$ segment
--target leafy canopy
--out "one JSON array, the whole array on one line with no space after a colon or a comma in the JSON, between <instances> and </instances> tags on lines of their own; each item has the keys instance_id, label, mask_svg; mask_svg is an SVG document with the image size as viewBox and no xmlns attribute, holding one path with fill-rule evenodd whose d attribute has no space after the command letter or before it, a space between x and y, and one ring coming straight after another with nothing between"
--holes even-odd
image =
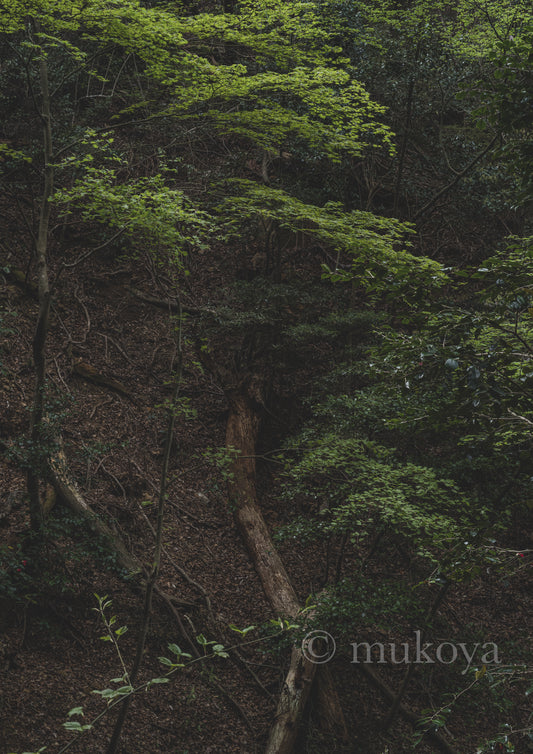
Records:
<instances>
[{"instance_id":1,"label":"leafy canopy","mask_svg":"<svg viewBox=\"0 0 533 754\"><path fill-rule=\"evenodd\" d=\"M118 45L126 54L134 53L144 67L144 74L167 87L167 104L157 108L160 114L207 119L212 128L242 135L263 146L278 149L291 138L301 138L337 160L343 151L358 155L367 143L375 141L391 145L391 133L378 120L384 109L372 102L361 83L352 78L343 67L332 63L333 51L311 3L285 4L245 3L234 14L201 14L192 17L180 16L170 11L143 7L138 0L115 2L91 0L75 2L36 0L8 4L3 0L0 4L0 33L23 36L28 19L34 19L33 43L37 52L59 47L82 63L90 46Z\"/></svg>"}]
</instances>

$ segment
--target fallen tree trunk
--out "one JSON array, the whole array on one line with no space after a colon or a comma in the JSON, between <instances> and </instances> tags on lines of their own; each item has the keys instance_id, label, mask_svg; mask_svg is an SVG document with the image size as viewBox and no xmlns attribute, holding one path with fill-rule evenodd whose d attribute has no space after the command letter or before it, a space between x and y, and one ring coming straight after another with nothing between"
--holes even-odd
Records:
<instances>
[{"instance_id":1,"label":"fallen tree trunk","mask_svg":"<svg viewBox=\"0 0 533 754\"><path fill-rule=\"evenodd\" d=\"M75 485L69 477L64 453L61 448L49 462L50 480L56 491L57 495L61 498L88 523L93 532L102 537L107 543L111 550L115 552L119 563L131 576L144 571L138 561L130 554L122 540L116 535L103 523L89 506L77 489Z\"/></svg>"},{"instance_id":2,"label":"fallen tree trunk","mask_svg":"<svg viewBox=\"0 0 533 754\"><path fill-rule=\"evenodd\" d=\"M103 538L110 550L115 553L118 562L127 573L129 578L137 577L139 586L144 589L148 576L146 568L129 551L119 535L113 533L107 525L101 521L84 499L69 475L66 458L61 447L54 457L49 462L49 478L58 496L74 511L87 522L92 531ZM182 637L196 653L197 647L185 627L175 606L192 607L193 605L170 596L154 583L154 591L162 600L171 614L177 621Z\"/></svg>"},{"instance_id":3,"label":"fallen tree trunk","mask_svg":"<svg viewBox=\"0 0 533 754\"><path fill-rule=\"evenodd\" d=\"M130 293L140 300L169 312L181 314L188 314L192 316L197 316L203 314L215 314L214 310L208 308L191 306L183 303L179 304L172 300L167 300L158 298L145 293L131 286L129 288Z\"/></svg>"},{"instance_id":4,"label":"fallen tree trunk","mask_svg":"<svg viewBox=\"0 0 533 754\"><path fill-rule=\"evenodd\" d=\"M255 452L260 419L255 408L255 401L249 386L226 392L230 408L226 432L226 447L230 453L237 451L231 465L231 476L228 484L230 501L237 526L251 556L266 595L275 613L294 619L300 610L298 599L282 562L274 546L257 501L255 480L256 476ZM300 723L309 697L316 672L329 676L329 670L310 662L299 647L293 647L289 670L285 679L277 709L275 721L271 729L265 754L289 754L294 751ZM330 676L325 685L327 692L326 716L329 725L338 727L340 734L344 736L346 732L342 711Z\"/></svg>"},{"instance_id":5,"label":"fallen tree trunk","mask_svg":"<svg viewBox=\"0 0 533 754\"><path fill-rule=\"evenodd\" d=\"M140 577L139 586L143 587L146 576L146 569L127 548L120 536L116 534L101 520L84 499L68 472L67 460L61 447L53 459L49 459L47 477L58 498L62 499L68 506L87 522L92 531L103 538L110 550L115 553L118 562L127 573L129 577ZM171 597L156 585L155 590L167 606L172 615L176 618L185 639L196 649L196 644L190 640L175 606L187 608L195 608L195 603ZM12 444L0 438L0 448L6 452L10 452L15 459L21 460ZM189 584L194 583L183 569L179 569L180 574L187 580ZM45 515L48 511L44 508Z\"/></svg>"}]
</instances>

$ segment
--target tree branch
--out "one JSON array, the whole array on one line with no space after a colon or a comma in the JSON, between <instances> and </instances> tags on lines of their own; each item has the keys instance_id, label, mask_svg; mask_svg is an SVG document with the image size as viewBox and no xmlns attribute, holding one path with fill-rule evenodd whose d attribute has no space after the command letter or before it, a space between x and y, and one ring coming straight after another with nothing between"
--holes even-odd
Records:
<instances>
[{"instance_id":1,"label":"tree branch","mask_svg":"<svg viewBox=\"0 0 533 754\"><path fill-rule=\"evenodd\" d=\"M438 200L442 196L454 187L459 182L461 178L469 172L474 166L480 160L488 153L499 137L500 133L497 133L484 149L474 157L462 171L458 172L452 181L440 190L424 205L416 212L412 221L416 221L428 211Z\"/></svg>"}]
</instances>

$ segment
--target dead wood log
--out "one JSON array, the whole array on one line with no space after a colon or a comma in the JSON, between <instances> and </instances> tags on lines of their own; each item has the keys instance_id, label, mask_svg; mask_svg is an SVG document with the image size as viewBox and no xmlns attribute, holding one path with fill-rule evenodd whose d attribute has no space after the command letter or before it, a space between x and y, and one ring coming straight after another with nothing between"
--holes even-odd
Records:
<instances>
[{"instance_id":1,"label":"dead wood log","mask_svg":"<svg viewBox=\"0 0 533 754\"><path fill-rule=\"evenodd\" d=\"M120 382L99 372L96 368L85 362L79 358L73 365L73 372L82 379L90 383L103 387L124 397L135 405L139 404L124 385Z\"/></svg>"},{"instance_id":2,"label":"dead wood log","mask_svg":"<svg viewBox=\"0 0 533 754\"><path fill-rule=\"evenodd\" d=\"M128 291L137 298L144 302L173 313L186 314L193 316L204 314L213 314L214 310L203 307L196 307L182 303L179 306L175 301L162 299L146 294L139 290L130 286Z\"/></svg>"},{"instance_id":3,"label":"dead wood log","mask_svg":"<svg viewBox=\"0 0 533 754\"><path fill-rule=\"evenodd\" d=\"M120 565L127 573L130 578L139 577L137 582L141 589L145 588L148 575L146 568L129 551L119 535L113 533L105 523L101 521L87 503L68 474L67 462L62 447L49 463L49 473L50 481L60 498L85 520L93 531L104 539L108 546L115 554ZM197 650L196 644L190 636L175 606L186 607L195 607L192 603L179 600L169 595L155 583L154 591L164 603L170 613L176 620L182 636L189 646L195 651Z\"/></svg>"},{"instance_id":4,"label":"dead wood log","mask_svg":"<svg viewBox=\"0 0 533 754\"><path fill-rule=\"evenodd\" d=\"M259 425L259 417L249 397L236 392L227 395L230 406L226 429L226 446L230 453L238 451L231 465L231 477L228 487L230 502L240 532L250 553L265 592L275 612L279 615L294 617L300 609L297 597L281 560L273 544L267 527L257 503L255 479L256 475L255 448Z\"/></svg>"},{"instance_id":5,"label":"dead wood log","mask_svg":"<svg viewBox=\"0 0 533 754\"><path fill-rule=\"evenodd\" d=\"M228 486L230 501L237 526L250 554L268 600L276 613L294 619L300 610L298 599L279 555L274 546L257 501L255 480L256 476L255 450L260 421L256 408L256 398L251 394L250 382L247 387L226 391L230 408L226 431L226 447L231 452L238 451L231 464L231 474ZM290 754L294 749L301 720L304 713L318 666L307 659L299 647L293 647L289 670L286 676L266 748L266 754ZM345 737L346 729L340 704L328 669L322 666L318 671L328 679L325 685L327 701L325 716L329 725Z\"/></svg>"},{"instance_id":6,"label":"dead wood log","mask_svg":"<svg viewBox=\"0 0 533 754\"><path fill-rule=\"evenodd\" d=\"M77 513L87 522L92 530L106 541L110 548L114 551L121 566L131 575L142 572L142 568L138 561L132 556L118 535L114 534L105 523L100 520L81 495L73 481L69 477L66 460L63 450L61 448L49 462L50 480L58 495Z\"/></svg>"}]
</instances>

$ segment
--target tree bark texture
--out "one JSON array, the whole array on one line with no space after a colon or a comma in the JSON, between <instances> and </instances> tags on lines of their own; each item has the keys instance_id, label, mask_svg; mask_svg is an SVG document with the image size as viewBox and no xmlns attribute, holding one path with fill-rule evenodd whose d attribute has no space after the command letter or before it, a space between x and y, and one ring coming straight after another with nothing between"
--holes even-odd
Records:
<instances>
[{"instance_id":1,"label":"tree bark texture","mask_svg":"<svg viewBox=\"0 0 533 754\"><path fill-rule=\"evenodd\" d=\"M260 420L255 406L256 402L248 387L226 391L230 409L227 423L226 444L228 451L235 454L230 470L231 474L228 486L230 503L238 529L250 554L266 595L274 611L279 615L289 618L295 618L300 610L299 602L280 557L275 548L257 502L255 453ZM266 748L266 754L289 754L294 751L300 724L307 703L318 666L307 659L300 648L295 646L292 650L289 670L286 676ZM322 687L328 690L325 718L340 726L340 732L344 735L345 727L342 712L328 669L322 666L320 673L326 675L327 681Z\"/></svg>"}]
</instances>

